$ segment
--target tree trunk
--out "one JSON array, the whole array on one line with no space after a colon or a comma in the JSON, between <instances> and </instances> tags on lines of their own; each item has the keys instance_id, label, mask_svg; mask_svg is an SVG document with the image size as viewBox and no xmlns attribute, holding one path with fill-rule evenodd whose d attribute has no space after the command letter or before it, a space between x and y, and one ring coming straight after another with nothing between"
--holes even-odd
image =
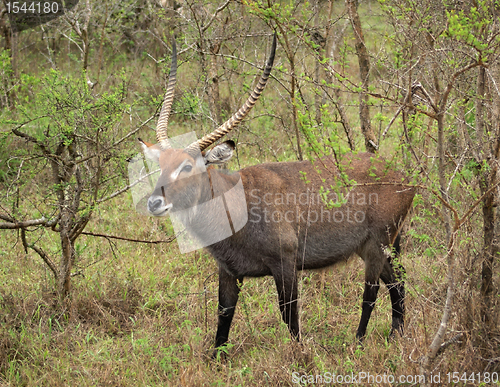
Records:
<instances>
[{"instance_id":1,"label":"tree trunk","mask_svg":"<svg viewBox=\"0 0 500 387\"><path fill-rule=\"evenodd\" d=\"M361 129L365 139L365 146L368 152L375 152L378 148L376 138L371 127L370 116L367 91L368 91L369 82L370 62L369 57L364 40L360 19L357 10L358 3L357 0L346 0L346 4L347 10L354 33L356 45L355 46L358 59L362 90L359 96L359 109Z\"/></svg>"},{"instance_id":2,"label":"tree trunk","mask_svg":"<svg viewBox=\"0 0 500 387\"><path fill-rule=\"evenodd\" d=\"M291 72L291 93L290 91L292 110L292 119L295 130L297 145L298 156L298 160L302 161L303 157L302 152L300 140L300 132L298 124L297 116L296 93L295 88L296 90L296 81L295 66L294 59L292 56L290 60Z\"/></svg>"},{"instance_id":3,"label":"tree trunk","mask_svg":"<svg viewBox=\"0 0 500 387\"><path fill-rule=\"evenodd\" d=\"M18 79L19 75L18 66L18 36L19 32L13 32L12 31L10 45L11 43L11 65L13 73L12 74L14 79Z\"/></svg>"},{"instance_id":4,"label":"tree trunk","mask_svg":"<svg viewBox=\"0 0 500 387\"><path fill-rule=\"evenodd\" d=\"M315 119L318 125L321 125L322 121L322 108L321 108L324 103L324 93L321 93L319 89L314 95L315 101L314 106L315 104ZM314 24L315 31L319 31L320 26L319 15L319 0L314 0L313 6L314 12L315 17ZM320 83L320 65L319 61L315 61L314 80L315 83ZM320 48L319 47L318 51L324 50L324 46Z\"/></svg>"},{"instance_id":5,"label":"tree trunk","mask_svg":"<svg viewBox=\"0 0 500 387\"><path fill-rule=\"evenodd\" d=\"M59 207L61 216L59 224L59 234L61 246L61 256L59 265L59 269L57 289L59 300L62 307L67 307L69 304L69 299L71 287L71 274L74 258L74 240L72 240L71 235L72 228L74 221L73 209L71 207L70 201L65 192L63 192L62 199L64 200L59 199Z\"/></svg>"},{"instance_id":6,"label":"tree trunk","mask_svg":"<svg viewBox=\"0 0 500 387\"><path fill-rule=\"evenodd\" d=\"M498 252L498 245L495 236L495 202L496 190L492 190L483 200L482 206L483 224L483 254L481 275L482 319L487 327L492 321L490 314L492 305L493 287L493 267L494 259ZM497 139L493 150L487 146L482 148L482 152L477 156L481 159L477 160L481 167L480 188L483 195L492 187L496 184L497 178L497 163L492 160L498 160L500 144L500 140L497 135ZM476 133L478 141L482 144L487 144L488 142L485 132L486 127L485 118L486 78L486 69L480 66L479 71L476 91L477 97L475 109L476 111ZM497 122L497 110L490 115L491 122ZM491 168L484 169L484 165L487 161Z\"/></svg>"},{"instance_id":7,"label":"tree trunk","mask_svg":"<svg viewBox=\"0 0 500 387\"><path fill-rule=\"evenodd\" d=\"M5 40L5 44L4 49L6 50L10 50L11 48L11 39L12 31L8 22L7 11L8 10L4 9L0 12L0 30Z\"/></svg>"},{"instance_id":8,"label":"tree trunk","mask_svg":"<svg viewBox=\"0 0 500 387\"><path fill-rule=\"evenodd\" d=\"M498 254L498 247L495 238L495 213L494 209L495 189L483 199L482 213L483 215L483 255L481 275L481 292L483 304L482 305L482 318L487 326L491 321L490 311L491 311L493 291L493 265L495 256ZM481 190L483 194L490 188L495 181L494 176L486 176L481 183Z\"/></svg>"},{"instance_id":9,"label":"tree trunk","mask_svg":"<svg viewBox=\"0 0 500 387\"><path fill-rule=\"evenodd\" d=\"M61 258L59 270L59 282L57 286L59 299L61 303L61 305L65 306L68 304L68 300L70 293L71 288L70 287L71 283L70 281L72 265L73 265L74 247L72 242L69 237L67 230L61 230L60 234L61 246L62 249L61 254Z\"/></svg>"},{"instance_id":10,"label":"tree trunk","mask_svg":"<svg viewBox=\"0 0 500 387\"><path fill-rule=\"evenodd\" d=\"M346 20L346 23L341 29L339 33L335 36L333 36L333 30L330 22L326 28L325 39L326 41L325 46L325 59L328 59L332 66L335 66L337 50L338 45L344 35L348 23ZM340 88L334 86L333 90L334 98L330 97L336 108L339 114L342 125L346 134L349 146L353 152L355 149L355 145L352 130L342 102ZM332 85L334 82L334 78L332 75L332 71L325 67L325 78L328 84ZM331 21L333 13L333 0L329 0L329 15L328 20Z\"/></svg>"},{"instance_id":11,"label":"tree trunk","mask_svg":"<svg viewBox=\"0 0 500 387\"><path fill-rule=\"evenodd\" d=\"M284 44L283 44L290 67L290 90L289 92L292 111L292 123L295 133L296 137L297 149L297 154L298 160L302 161L303 159L300 138L300 131L298 123L298 115L296 97L296 81L295 58L295 52L292 48L286 33L281 26L278 24L281 33L283 38Z\"/></svg>"},{"instance_id":12,"label":"tree trunk","mask_svg":"<svg viewBox=\"0 0 500 387\"><path fill-rule=\"evenodd\" d=\"M209 105L212 116L217 126L222 123L221 114L221 105L219 87L219 81L217 59L217 55L220 49L220 43L212 43L209 48L211 53L208 72L208 83Z\"/></svg>"},{"instance_id":13,"label":"tree trunk","mask_svg":"<svg viewBox=\"0 0 500 387\"><path fill-rule=\"evenodd\" d=\"M446 162L445 158L444 119L444 111L442 111L437 114L438 138L437 144L438 162L439 190L440 194L445 201L449 203L448 193L446 187L446 178L445 169ZM446 245L448 244L451 238L451 218L449 212L449 210L443 203L442 208L442 212L446 234Z\"/></svg>"}]
</instances>

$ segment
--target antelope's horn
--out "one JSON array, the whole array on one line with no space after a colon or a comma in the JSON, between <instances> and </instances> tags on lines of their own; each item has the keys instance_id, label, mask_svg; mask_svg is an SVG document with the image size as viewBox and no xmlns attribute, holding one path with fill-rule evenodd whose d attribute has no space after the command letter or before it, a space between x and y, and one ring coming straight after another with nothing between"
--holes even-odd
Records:
<instances>
[{"instance_id":1,"label":"antelope's horn","mask_svg":"<svg viewBox=\"0 0 500 387\"><path fill-rule=\"evenodd\" d=\"M177 63L177 53L176 46L174 38L172 46L172 53L171 66L168 83L159 118L157 124L156 134L157 140L162 150L172 148L168 140L167 129L169 117L170 115L176 81Z\"/></svg>"},{"instance_id":2,"label":"antelope's horn","mask_svg":"<svg viewBox=\"0 0 500 387\"><path fill-rule=\"evenodd\" d=\"M202 151L219 139L224 136L232 130L237 127L253 107L262 93L265 87L270 75L274 60L277 41L277 37L275 32L273 40L270 57L267 61L265 69L260 78L258 83L242 107L230 118L223 124L213 132L204 136L204 137L186 147L185 150L188 154L194 155L197 153Z\"/></svg>"}]
</instances>

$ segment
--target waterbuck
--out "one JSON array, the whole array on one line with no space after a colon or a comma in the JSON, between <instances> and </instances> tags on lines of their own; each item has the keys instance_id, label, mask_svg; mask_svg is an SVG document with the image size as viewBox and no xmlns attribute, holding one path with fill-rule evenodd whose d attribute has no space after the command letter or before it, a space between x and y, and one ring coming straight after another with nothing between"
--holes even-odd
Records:
<instances>
[{"instance_id":1,"label":"waterbuck","mask_svg":"<svg viewBox=\"0 0 500 387\"><path fill-rule=\"evenodd\" d=\"M171 146L166 130L172 101L176 74L176 54L173 48L171 73L157 127L157 146L140 140L145 154L159 162L161 173L153 191L147 200L147 209L154 216L176 214L189 233L202 243L217 261L219 269L218 327L215 340L216 347L226 344L243 277L273 276L277 289L281 314L293 337L300 338L297 298L297 274L299 270L324 268L346 260L355 253L365 261L365 283L361 318L356 335L359 340L363 339L377 295L380 278L388 286L392 305L392 332L402 332L404 315L404 285L393 266L391 248L399 252L399 230L413 200L414 189L404 183L404 176L375 154L365 153L347 155L338 160L331 156L313 161L265 163L245 168L232 175L214 168L212 164L227 161L232 155L235 143L228 141L213 148L208 152L202 152L236 127L253 107L266 85L272 68L276 46L275 36L269 59L257 85L245 103L231 118L212 133L180 149Z\"/></svg>"}]
</instances>

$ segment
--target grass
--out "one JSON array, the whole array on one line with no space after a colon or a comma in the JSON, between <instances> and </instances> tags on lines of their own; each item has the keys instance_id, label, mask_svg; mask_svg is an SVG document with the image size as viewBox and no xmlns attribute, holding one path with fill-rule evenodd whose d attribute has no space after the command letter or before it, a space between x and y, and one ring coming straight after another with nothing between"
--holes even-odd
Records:
<instances>
[{"instance_id":1,"label":"grass","mask_svg":"<svg viewBox=\"0 0 500 387\"><path fill-rule=\"evenodd\" d=\"M80 243L85 244L85 252L78 263L80 275L73 278L73 304L69 319L64 317L55 308L51 279L35 255L26 256L11 233L1 232L4 243L0 281L0 362L0 380L3 385L28 386L138 386L208 386L235 386L242 385L273 386L292 385L292 376L332 373L339 375L362 372L378 375L418 375L419 371L415 360L424 353L436 328L444 298L443 270L428 270L429 259L405 253L403 259L407 272L407 321L405 335L389 341L390 304L387 290L382 287L363 348L356 344L355 332L359 319L363 285L363 263L357 257L346 264L321 272L303 272L300 278L302 340L300 344L291 340L285 325L281 320L272 278L248 279L243 285L227 351L227 362L210 361L216 326L217 286L216 263L204 251L180 255L175 245L141 245L124 242L112 245L104 239L81 237ZM163 238L161 220L141 218L133 212L126 197L121 197L100 212L87 229L122 235L139 235L153 239ZM455 351L448 351L440 359L437 370L443 373L474 367L477 363L469 357L476 351L468 342ZM460 312L456 309L451 328L452 333ZM431 266L442 269L444 263L437 261ZM429 287L428 278L435 284Z\"/></svg>"}]
</instances>

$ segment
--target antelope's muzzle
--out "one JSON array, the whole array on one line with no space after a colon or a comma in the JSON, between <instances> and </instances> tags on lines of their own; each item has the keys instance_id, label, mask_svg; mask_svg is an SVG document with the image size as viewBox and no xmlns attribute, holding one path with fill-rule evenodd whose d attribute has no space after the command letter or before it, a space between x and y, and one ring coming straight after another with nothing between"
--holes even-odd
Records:
<instances>
[{"instance_id":1,"label":"antelope's muzzle","mask_svg":"<svg viewBox=\"0 0 500 387\"><path fill-rule=\"evenodd\" d=\"M165 216L168 212L172 206L172 204L166 204L164 197L156 195L153 195L149 197L147 205L148 209L148 210L152 215L157 216Z\"/></svg>"}]
</instances>

